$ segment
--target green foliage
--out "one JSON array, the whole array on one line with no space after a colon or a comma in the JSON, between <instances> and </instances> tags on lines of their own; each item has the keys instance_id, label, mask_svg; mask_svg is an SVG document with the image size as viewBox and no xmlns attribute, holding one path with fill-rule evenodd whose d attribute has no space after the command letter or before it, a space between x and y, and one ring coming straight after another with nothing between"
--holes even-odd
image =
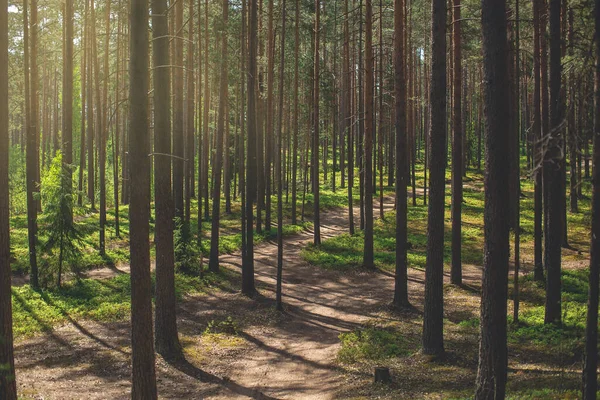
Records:
<instances>
[{"instance_id":1,"label":"green foliage","mask_svg":"<svg viewBox=\"0 0 600 400\"><path fill-rule=\"evenodd\" d=\"M72 183L70 178L71 172L71 166L63 164L62 156L59 152L53 160L50 168L42 178L41 187L41 197L44 203L44 213L42 221L42 226L47 236L42 249L47 256L44 260L44 267L41 275L42 281L46 286L52 277L56 277L59 287L64 264L70 267L73 272L78 272L77 267L82 255L79 245L82 239L82 235L74 222L73 215L73 204Z\"/></svg>"},{"instance_id":2,"label":"green foliage","mask_svg":"<svg viewBox=\"0 0 600 400\"><path fill-rule=\"evenodd\" d=\"M190 274L194 274L199 272L200 264L200 255L193 236L190 229L190 224L183 221L177 218L175 221L174 240L175 259L176 267L181 271Z\"/></svg>"},{"instance_id":3,"label":"green foliage","mask_svg":"<svg viewBox=\"0 0 600 400\"><path fill-rule=\"evenodd\" d=\"M340 362L348 364L364 361L375 361L408 354L408 345L403 336L393 330L374 327L367 327L349 332L340 334L341 347L338 353L338 358Z\"/></svg>"}]
</instances>

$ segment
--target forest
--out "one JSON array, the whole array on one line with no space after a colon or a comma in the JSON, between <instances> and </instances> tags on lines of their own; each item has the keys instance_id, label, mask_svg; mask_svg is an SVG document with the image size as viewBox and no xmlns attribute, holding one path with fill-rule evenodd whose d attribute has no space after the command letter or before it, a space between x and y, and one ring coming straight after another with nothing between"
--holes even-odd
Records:
<instances>
[{"instance_id":1,"label":"forest","mask_svg":"<svg viewBox=\"0 0 600 400\"><path fill-rule=\"evenodd\" d=\"M0 0L0 400L51 399L478 399L596 399L598 395L598 313L600 293L600 0Z\"/></svg>"}]
</instances>

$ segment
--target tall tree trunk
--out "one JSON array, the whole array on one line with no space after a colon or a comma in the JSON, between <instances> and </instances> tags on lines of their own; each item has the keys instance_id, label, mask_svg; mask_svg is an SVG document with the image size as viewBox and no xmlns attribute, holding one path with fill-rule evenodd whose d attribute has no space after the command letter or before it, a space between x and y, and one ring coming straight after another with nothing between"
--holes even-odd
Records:
<instances>
[{"instance_id":1,"label":"tall tree trunk","mask_svg":"<svg viewBox=\"0 0 600 400\"><path fill-rule=\"evenodd\" d=\"M205 16L204 24L205 28L204 43L204 89L203 122L203 136L202 141L203 153L202 157L203 161L203 167L202 171L203 175L203 182L202 189L204 200L204 219L209 220L209 156L210 152L209 129L209 116L210 96L209 73L209 28L208 18L209 12L209 0L205 0L204 18ZM199 208L201 202L199 200Z\"/></svg>"},{"instance_id":2,"label":"tall tree trunk","mask_svg":"<svg viewBox=\"0 0 600 400\"><path fill-rule=\"evenodd\" d=\"M189 13L188 32L186 74L187 82L187 97L185 115L186 120L185 127L185 199L185 221L189 226L191 215L191 199L193 195L194 170L195 166L194 160L195 156L194 136L195 128L194 124L195 114L195 94L194 57L194 25L193 21L194 11L194 0L189 0Z\"/></svg>"},{"instance_id":3,"label":"tall tree trunk","mask_svg":"<svg viewBox=\"0 0 600 400\"><path fill-rule=\"evenodd\" d=\"M440 355L444 354L443 329L443 278L445 178L446 142L446 21L447 12L445 0L432 0L432 7L430 110L430 199L428 209L427 250L424 315L423 330L423 353L433 355Z\"/></svg>"},{"instance_id":4,"label":"tall tree trunk","mask_svg":"<svg viewBox=\"0 0 600 400\"><path fill-rule=\"evenodd\" d=\"M394 73L395 111L395 141L396 163L395 167L396 183L396 236L395 287L393 304L397 307L405 307L409 306L408 293L408 278L407 271L408 267L407 252L407 165L406 158L407 154L406 143L406 85L404 55L404 13L403 0L394 0Z\"/></svg>"},{"instance_id":5,"label":"tall tree trunk","mask_svg":"<svg viewBox=\"0 0 600 400\"><path fill-rule=\"evenodd\" d=\"M63 111L62 126L62 156L63 163L66 167L67 175L63 178L67 180L66 185L70 194L72 190L73 136L73 129L72 125L73 115L73 0L67 0L65 4L65 13L63 18L65 25L65 45L63 74L62 107ZM70 218L73 218L71 213Z\"/></svg>"},{"instance_id":6,"label":"tall tree trunk","mask_svg":"<svg viewBox=\"0 0 600 400\"><path fill-rule=\"evenodd\" d=\"M292 193L291 216L292 224L297 224L297 192L298 188L297 181L298 173L297 169L298 161L298 147L299 125L299 57L300 39L299 33L300 17L300 0L296 0L295 21L295 47L294 80L294 104L293 127L293 138L292 171Z\"/></svg>"},{"instance_id":7,"label":"tall tree trunk","mask_svg":"<svg viewBox=\"0 0 600 400\"><path fill-rule=\"evenodd\" d=\"M87 87L88 127L87 141L88 163L88 177L87 194L92 209L95 209L95 174L94 153L95 131L94 106L94 100L93 96L94 90L93 77L95 65L94 56L94 49L96 45L95 28L92 27L95 25L93 0L90 0L90 12L88 24L93 26L88 28L90 33L88 36L88 69L87 73L88 81Z\"/></svg>"},{"instance_id":8,"label":"tall tree trunk","mask_svg":"<svg viewBox=\"0 0 600 400\"><path fill-rule=\"evenodd\" d=\"M9 103L7 95L1 95L0 100L0 228L0 367L0 398L8 400L17 400L17 395L13 349L13 332L11 294L10 240L9 188ZM0 0L0 93L8 94L9 64L8 39L8 0Z\"/></svg>"},{"instance_id":9,"label":"tall tree trunk","mask_svg":"<svg viewBox=\"0 0 600 400\"><path fill-rule=\"evenodd\" d=\"M181 350L178 338L176 318L176 303L174 270L175 266L173 232L174 205L171 189L171 144L170 95L169 46L167 4L167 0L152 0L153 68L154 92L154 187L155 209L156 283L155 330L156 334L155 343L157 352L166 358L178 356Z\"/></svg>"},{"instance_id":10,"label":"tall tree trunk","mask_svg":"<svg viewBox=\"0 0 600 400\"><path fill-rule=\"evenodd\" d=\"M562 146L563 134L561 126L562 117L561 74L561 49L560 0L550 0L550 108L550 126L552 131L544 157L544 171L545 183L547 187L548 211L546 232L547 238L545 250L545 261L547 273L545 317L545 323L561 323L561 251L563 235L563 218L561 205L564 194L562 181L562 164L564 160L562 156Z\"/></svg>"},{"instance_id":11,"label":"tall tree trunk","mask_svg":"<svg viewBox=\"0 0 600 400\"><path fill-rule=\"evenodd\" d=\"M100 230L99 234L100 240L99 249L100 255L105 256L105 250L106 202L106 149L109 126L108 111L108 90L109 68L110 22L110 2L107 2L105 6L106 17L104 55L103 78L104 82L102 108L102 126L99 135L100 140L99 147L99 174L100 196Z\"/></svg>"},{"instance_id":12,"label":"tall tree trunk","mask_svg":"<svg viewBox=\"0 0 600 400\"><path fill-rule=\"evenodd\" d=\"M224 130L228 97L228 59L227 30L229 5L228 0L223 0L222 27L222 39L220 75L220 94L216 138L216 149L213 167L213 199L211 241L209 268L213 273L219 271L219 235L220 213L221 184Z\"/></svg>"},{"instance_id":13,"label":"tall tree trunk","mask_svg":"<svg viewBox=\"0 0 600 400\"><path fill-rule=\"evenodd\" d=\"M348 207L349 229L350 235L354 235L355 231L354 220L353 193L354 181L353 135L352 134L354 127L351 123L352 107L352 102L353 94L351 81L352 77L350 62L350 41L348 0L344 0L344 54L343 71L344 87L342 95L344 99L343 116L342 126L344 127L345 136L347 141L347 156L348 178L348 185L347 189L348 197Z\"/></svg>"},{"instance_id":14,"label":"tall tree trunk","mask_svg":"<svg viewBox=\"0 0 600 400\"><path fill-rule=\"evenodd\" d=\"M81 207L83 204L83 188L84 172L86 165L86 159L85 155L86 147L86 92L87 66L88 42L87 42L89 33L88 30L88 1L86 0L83 18L82 48L81 65L80 71L81 77L81 123L80 146L80 161L79 168L78 191L77 204ZM117 181L115 179L115 187L118 187Z\"/></svg>"},{"instance_id":15,"label":"tall tree trunk","mask_svg":"<svg viewBox=\"0 0 600 400\"><path fill-rule=\"evenodd\" d=\"M578 157L577 142L577 132L575 128L575 114L576 110L575 103L575 88L576 84L574 72L572 68L569 75L569 86L568 90L569 96L568 121L568 138L570 158L570 209L571 213L578 213L578 187L577 164ZM569 56L573 59L575 45L574 38L573 15L573 11L571 7L568 14L569 22L568 40L569 46Z\"/></svg>"},{"instance_id":16,"label":"tall tree trunk","mask_svg":"<svg viewBox=\"0 0 600 400\"><path fill-rule=\"evenodd\" d=\"M542 148L541 144L543 136L542 129L542 94L541 79L542 75L541 66L541 25L540 16L542 3L541 0L533 0L533 6L534 28L534 53L533 57L534 63L533 70L534 68L533 117L533 140L534 144L533 149L534 156L532 157L534 165L534 275L534 280L539 281L544 280L543 252L542 244L543 238L543 195Z\"/></svg>"},{"instance_id":17,"label":"tall tree trunk","mask_svg":"<svg viewBox=\"0 0 600 400\"><path fill-rule=\"evenodd\" d=\"M596 61L594 69L594 88L593 155L592 200L592 218L590 256L589 285L587 311L586 334L583 373L583 400L596 400L598 386L597 379L598 353L598 312L600 285L600 0L595 0L594 18L595 22L595 31L594 54Z\"/></svg>"},{"instance_id":18,"label":"tall tree trunk","mask_svg":"<svg viewBox=\"0 0 600 400\"><path fill-rule=\"evenodd\" d=\"M462 261L461 257L462 237L462 218L463 186L463 132L462 109L462 60L461 27L461 0L453 0L453 26L452 30L453 40L453 113L452 173L452 243L451 282L456 285L462 284Z\"/></svg>"},{"instance_id":19,"label":"tall tree trunk","mask_svg":"<svg viewBox=\"0 0 600 400\"><path fill-rule=\"evenodd\" d=\"M277 263L277 280L276 301L278 310L283 310L282 293L283 257L283 225L282 172L281 154L282 152L283 130L284 94L284 77L285 55L286 1L282 0L281 7L281 37L280 52L279 81L278 94L279 98L278 119L278 129L276 158L277 202L277 244L278 248Z\"/></svg>"},{"instance_id":20,"label":"tall tree trunk","mask_svg":"<svg viewBox=\"0 0 600 400\"><path fill-rule=\"evenodd\" d=\"M257 0L250 0L250 5L248 30L249 28L247 90L248 95L247 102L247 149L246 153L247 169L245 209L246 248L244 254L242 269L242 292L246 295L251 295L255 294L254 275L254 252L253 248L254 240L253 207L257 192L257 156L256 139L257 135L256 114L256 89L257 81L256 77L257 71L258 19L257 15L258 7Z\"/></svg>"},{"instance_id":21,"label":"tall tree trunk","mask_svg":"<svg viewBox=\"0 0 600 400\"><path fill-rule=\"evenodd\" d=\"M365 28L365 62L364 66L365 76L365 95L364 99L365 105L365 120L364 159L365 157L364 170L365 223L364 236L363 265L368 268L374 268L373 219L373 142L374 120L373 116L374 108L373 94L374 90L374 66L372 22L373 17L372 4L372 0L366 0L365 17L366 21Z\"/></svg>"},{"instance_id":22,"label":"tall tree trunk","mask_svg":"<svg viewBox=\"0 0 600 400\"><path fill-rule=\"evenodd\" d=\"M504 399L507 374L507 305L509 248L509 186L510 168L505 161L510 150L505 124L509 117L509 101L508 72L506 0L482 0L482 22L484 85L484 101L486 158L485 162L486 172L484 180L485 190L484 225L484 261L482 283L480 338L478 370L476 384L475 399Z\"/></svg>"},{"instance_id":23,"label":"tall tree trunk","mask_svg":"<svg viewBox=\"0 0 600 400\"><path fill-rule=\"evenodd\" d=\"M315 246L321 244L320 222L319 175L319 145L320 135L319 124L320 118L319 114L320 88L319 84L320 78L320 70L319 66L320 62L320 0L315 0L315 25L314 34L315 38L314 55L313 96L313 131L311 161L313 198L314 197L313 205L314 241Z\"/></svg>"},{"instance_id":24,"label":"tall tree trunk","mask_svg":"<svg viewBox=\"0 0 600 400\"><path fill-rule=\"evenodd\" d=\"M174 48L174 64L175 68L173 72L174 78L173 86L174 90L173 97L174 101L173 108L173 183L173 192L175 212L175 217L179 219L180 223L184 223L184 168L185 164L184 159L185 155L184 150L184 86L183 69L184 65L183 58L184 54L183 31L183 27L184 1L177 1L174 6L175 18L174 33L175 37L173 42Z\"/></svg>"},{"instance_id":25,"label":"tall tree trunk","mask_svg":"<svg viewBox=\"0 0 600 400\"><path fill-rule=\"evenodd\" d=\"M130 225L131 294L132 392L131 397L135 400L148 400L157 399L152 319L152 287L150 269L150 244L149 240L150 196L150 141L148 119L149 58L148 53L149 36L148 31L148 0L130 0L130 15L129 91L129 155L128 160L135 169L135 173L131 174L130 193L130 208L129 213Z\"/></svg>"},{"instance_id":26,"label":"tall tree trunk","mask_svg":"<svg viewBox=\"0 0 600 400\"><path fill-rule=\"evenodd\" d=\"M268 39L267 58L267 100L265 142L265 160L264 165L265 187L265 228L268 234L271 229L271 196L272 192L271 185L271 170L273 149L274 123L274 106L273 102L274 80L275 64L274 66L275 50L275 34L273 24L274 17L273 0L269 0L268 7L268 30L267 35Z\"/></svg>"},{"instance_id":27,"label":"tall tree trunk","mask_svg":"<svg viewBox=\"0 0 600 400\"><path fill-rule=\"evenodd\" d=\"M39 288L38 276L37 253L37 206L34 198L34 194L37 190L37 185L36 166L37 162L36 145L36 135L31 123L32 115L32 92L30 86L29 47L28 1L24 0L24 63L25 76L24 80L25 92L25 109L26 141L26 180L27 202L28 238L28 243L30 270L30 284L35 289Z\"/></svg>"}]
</instances>

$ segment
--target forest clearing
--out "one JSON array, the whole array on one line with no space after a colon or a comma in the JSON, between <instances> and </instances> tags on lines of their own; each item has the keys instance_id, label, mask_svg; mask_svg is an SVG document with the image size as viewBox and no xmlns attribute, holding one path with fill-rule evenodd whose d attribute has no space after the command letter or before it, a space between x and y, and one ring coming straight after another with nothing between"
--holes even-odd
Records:
<instances>
[{"instance_id":1,"label":"forest clearing","mask_svg":"<svg viewBox=\"0 0 600 400\"><path fill-rule=\"evenodd\" d=\"M596 399L598 395L598 314L600 287L600 0L0 0L0 94L0 150L0 400L152 399Z\"/></svg>"}]
</instances>

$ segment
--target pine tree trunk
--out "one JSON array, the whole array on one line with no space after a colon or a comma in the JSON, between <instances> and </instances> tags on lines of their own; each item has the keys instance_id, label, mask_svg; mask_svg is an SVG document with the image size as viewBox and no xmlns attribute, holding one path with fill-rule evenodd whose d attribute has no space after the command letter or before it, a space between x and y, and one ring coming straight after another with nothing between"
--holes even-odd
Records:
<instances>
[{"instance_id":1,"label":"pine tree trunk","mask_svg":"<svg viewBox=\"0 0 600 400\"><path fill-rule=\"evenodd\" d=\"M229 0L223 0L222 29L222 40L220 73L220 94L216 138L216 149L213 166L213 194L212 198L213 202L212 216L211 245L209 263L209 269L213 272L219 271L219 236L221 186L223 155L223 147L225 123L228 95L228 58L227 31Z\"/></svg>"},{"instance_id":2,"label":"pine tree trunk","mask_svg":"<svg viewBox=\"0 0 600 400\"><path fill-rule=\"evenodd\" d=\"M166 358L178 356L181 350L178 338L176 318L176 303L174 270L175 266L173 232L174 207L171 186L171 141L172 137L171 132L170 108L171 98L170 91L171 87L169 65L169 47L167 5L167 0L152 0L153 67L154 91L154 173L155 222L156 272L155 343L157 352Z\"/></svg>"},{"instance_id":3,"label":"pine tree trunk","mask_svg":"<svg viewBox=\"0 0 600 400\"><path fill-rule=\"evenodd\" d=\"M430 95L430 125L429 129L430 145L430 198L428 212L426 275L423 332L423 353L438 356L444 354L443 327L443 278L444 220L446 145L446 20L447 13L445 0L432 0L431 68Z\"/></svg>"},{"instance_id":4,"label":"pine tree trunk","mask_svg":"<svg viewBox=\"0 0 600 400\"><path fill-rule=\"evenodd\" d=\"M37 258L37 208L33 193L37 191L36 178L36 167L37 161L35 132L32 128L31 117L32 119L32 109L31 105L33 101L30 85L29 50L29 33L28 10L27 0L24 0L24 64L25 76L24 80L25 92L25 109L26 143L26 180L27 202L28 240L29 259L30 269L30 284L35 289L39 288Z\"/></svg>"},{"instance_id":5,"label":"pine tree trunk","mask_svg":"<svg viewBox=\"0 0 600 400\"><path fill-rule=\"evenodd\" d=\"M562 156L562 146L563 134L561 126L563 105L561 93L561 54L560 7L560 0L550 0L550 109L550 125L552 132L544 157L544 183L547 188L548 211L546 232L545 261L547 273L546 292L545 323L561 323L561 251L563 240L563 227L562 203L564 195L562 168L564 160Z\"/></svg>"},{"instance_id":6,"label":"pine tree trunk","mask_svg":"<svg viewBox=\"0 0 600 400\"><path fill-rule=\"evenodd\" d=\"M365 219L364 240L363 265L367 268L374 268L373 217L373 173L372 169L373 161L374 102L373 100L374 84L374 66L372 22L373 17L372 4L372 0L366 0L365 15L366 22L365 27L365 62L364 66L365 76L365 125L364 156L365 160L364 167L364 177Z\"/></svg>"},{"instance_id":7,"label":"pine tree trunk","mask_svg":"<svg viewBox=\"0 0 600 400\"><path fill-rule=\"evenodd\" d=\"M0 398L7 400L17 400L13 347L13 332L11 294L10 240L9 189L9 128L9 105L8 96L2 95L0 100L0 230L0 363L3 367L0 371ZM9 65L8 36L8 0L0 0L0 93L8 93Z\"/></svg>"},{"instance_id":8,"label":"pine tree trunk","mask_svg":"<svg viewBox=\"0 0 600 400\"><path fill-rule=\"evenodd\" d=\"M248 56L247 93L247 138L246 159L247 163L246 174L245 222L246 236L246 248L244 254L242 269L242 293L249 296L255 294L254 277L254 252L253 248L254 242L253 205L256 199L257 187L256 176L257 178L257 156L256 139L257 135L256 114L256 102L257 47L258 43L257 30L258 20L257 13L258 9L257 0L250 0L248 31L249 29Z\"/></svg>"},{"instance_id":9,"label":"pine tree trunk","mask_svg":"<svg viewBox=\"0 0 600 400\"><path fill-rule=\"evenodd\" d=\"M452 31L453 39L453 97L453 123L452 164L452 242L451 283L458 285L462 284L462 261L461 257L462 237L462 220L463 184L463 132L462 109L462 71L461 16L461 0L453 0L453 27Z\"/></svg>"},{"instance_id":10,"label":"pine tree trunk","mask_svg":"<svg viewBox=\"0 0 600 400\"><path fill-rule=\"evenodd\" d=\"M486 154L484 186L485 190L484 225L484 259L482 287L479 359L476 383L475 399L482 400L504 399L507 374L507 307L509 240L509 187L510 167L506 160L510 150L505 124L509 117L509 97L508 74L506 0L482 0L482 29L483 45L485 136Z\"/></svg>"},{"instance_id":11,"label":"pine tree trunk","mask_svg":"<svg viewBox=\"0 0 600 400\"><path fill-rule=\"evenodd\" d=\"M320 221L319 190L320 183L319 174L319 155L320 127L319 103L320 99L319 95L320 91L319 83L320 79L320 30L320 0L315 0L315 28L314 32L315 40L314 52L313 99L313 131L311 160L311 164L313 197L314 197L313 204L314 244L321 245Z\"/></svg>"},{"instance_id":12,"label":"pine tree trunk","mask_svg":"<svg viewBox=\"0 0 600 400\"><path fill-rule=\"evenodd\" d=\"M395 141L396 163L395 167L396 183L396 242L395 287L393 304L397 307L405 307L409 306L408 293L408 277L407 270L408 266L407 253L407 199L406 126L406 86L404 56L404 13L403 0L394 0L394 63L395 125Z\"/></svg>"},{"instance_id":13,"label":"pine tree trunk","mask_svg":"<svg viewBox=\"0 0 600 400\"><path fill-rule=\"evenodd\" d=\"M583 376L583 400L595 400L597 395L598 337L598 306L600 279L600 137L600 63L596 62L594 73L595 88L594 93L594 108L593 133L594 137L593 158L592 197L592 216L589 281L585 346ZM594 13L595 27L594 55L598 61L600 57L600 0L596 0Z\"/></svg>"},{"instance_id":14,"label":"pine tree trunk","mask_svg":"<svg viewBox=\"0 0 600 400\"><path fill-rule=\"evenodd\" d=\"M150 150L150 141L148 121L148 107L149 69L148 45L149 41L148 26L148 2L144 0L130 0L130 21L129 86L129 161L131 166L135 166L135 174L131 174L130 190L130 232L131 296L132 392L131 397L135 400L152 400L157 398L152 320L152 293L151 288L149 227L150 213Z\"/></svg>"}]
</instances>

